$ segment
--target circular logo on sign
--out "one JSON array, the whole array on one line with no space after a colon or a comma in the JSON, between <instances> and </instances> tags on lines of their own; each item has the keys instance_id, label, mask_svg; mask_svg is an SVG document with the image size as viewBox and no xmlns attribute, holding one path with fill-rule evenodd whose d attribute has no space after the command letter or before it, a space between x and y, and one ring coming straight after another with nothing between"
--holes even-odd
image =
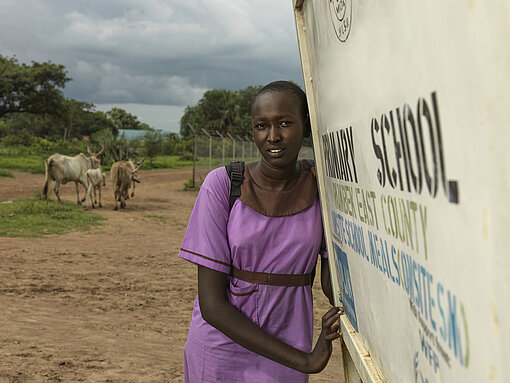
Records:
<instances>
[{"instance_id":1,"label":"circular logo on sign","mask_svg":"<svg viewBox=\"0 0 510 383\"><path fill-rule=\"evenodd\" d=\"M334 29L337 36L340 41L344 42L348 39L351 28L352 18L352 0L329 0L330 13Z\"/></svg>"}]
</instances>

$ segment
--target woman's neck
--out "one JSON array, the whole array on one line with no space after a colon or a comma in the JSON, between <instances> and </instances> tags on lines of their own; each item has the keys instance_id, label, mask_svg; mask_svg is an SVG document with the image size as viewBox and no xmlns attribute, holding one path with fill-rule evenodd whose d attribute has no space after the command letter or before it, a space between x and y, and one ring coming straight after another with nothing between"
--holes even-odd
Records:
<instances>
[{"instance_id":1,"label":"woman's neck","mask_svg":"<svg viewBox=\"0 0 510 383\"><path fill-rule=\"evenodd\" d=\"M254 167L250 169L250 173L256 184L263 189L274 191L290 190L296 183L300 175L300 164L297 159L284 168L276 168L267 163L262 158L262 160L254 164Z\"/></svg>"}]
</instances>

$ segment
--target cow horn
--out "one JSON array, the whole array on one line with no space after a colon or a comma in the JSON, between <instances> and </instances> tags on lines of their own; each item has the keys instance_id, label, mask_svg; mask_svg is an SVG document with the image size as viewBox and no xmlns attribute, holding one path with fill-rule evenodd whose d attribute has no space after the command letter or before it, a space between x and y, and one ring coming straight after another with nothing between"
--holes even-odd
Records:
<instances>
[{"instance_id":1,"label":"cow horn","mask_svg":"<svg viewBox=\"0 0 510 383\"><path fill-rule=\"evenodd\" d=\"M104 152L105 148L104 142L103 141L102 148L99 153L96 154L96 157L100 157Z\"/></svg>"},{"instance_id":2,"label":"cow horn","mask_svg":"<svg viewBox=\"0 0 510 383\"><path fill-rule=\"evenodd\" d=\"M89 155L93 155L93 154L90 149L90 139L88 142L87 151Z\"/></svg>"},{"instance_id":3,"label":"cow horn","mask_svg":"<svg viewBox=\"0 0 510 383\"><path fill-rule=\"evenodd\" d=\"M133 173L138 171L140 169L144 162L147 157L146 155L141 162L137 164L137 165L134 171L133 172Z\"/></svg>"}]
</instances>

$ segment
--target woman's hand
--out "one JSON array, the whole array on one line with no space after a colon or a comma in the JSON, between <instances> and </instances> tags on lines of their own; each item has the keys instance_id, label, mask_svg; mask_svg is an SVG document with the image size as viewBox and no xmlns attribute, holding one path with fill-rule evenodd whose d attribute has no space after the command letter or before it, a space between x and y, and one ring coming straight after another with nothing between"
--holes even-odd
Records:
<instances>
[{"instance_id":1,"label":"woman's hand","mask_svg":"<svg viewBox=\"0 0 510 383\"><path fill-rule=\"evenodd\" d=\"M238 344L258 354L303 373L316 373L321 371L326 365L331 355L332 349L331 342L340 336L337 321L343 311L337 308L332 308L322 317L322 331L314 349L310 354L297 349L271 336L260 328L230 304L226 293L228 285L228 275L202 266L198 266L198 280L199 304L203 319Z\"/></svg>"},{"instance_id":2,"label":"woman's hand","mask_svg":"<svg viewBox=\"0 0 510 383\"><path fill-rule=\"evenodd\" d=\"M323 370L329 361L332 351L332 341L343 335L339 331L338 319L343 313L343 309L332 307L322 318L322 331L312 352L308 356L308 373L317 373Z\"/></svg>"}]
</instances>

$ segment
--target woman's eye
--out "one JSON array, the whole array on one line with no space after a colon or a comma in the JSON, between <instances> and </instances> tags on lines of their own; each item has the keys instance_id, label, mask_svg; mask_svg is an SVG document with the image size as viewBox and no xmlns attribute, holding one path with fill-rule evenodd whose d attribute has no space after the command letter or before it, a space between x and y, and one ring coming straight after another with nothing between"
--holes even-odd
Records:
<instances>
[{"instance_id":1,"label":"woman's eye","mask_svg":"<svg viewBox=\"0 0 510 383\"><path fill-rule=\"evenodd\" d=\"M265 124L261 123L257 124L255 126L256 129L263 129L267 126Z\"/></svg>"},{"instance_id":2,"label":"woman's eye","mask_svg":"<svg viewBox=\"0 0 510 383\"><path fill-rule=\"evenodd\" d=\"M280 126L283 127L287 127L291 124L290 123L289 121L282 121L281 123L280 121Z\"/></svg>"}]
</instances>

